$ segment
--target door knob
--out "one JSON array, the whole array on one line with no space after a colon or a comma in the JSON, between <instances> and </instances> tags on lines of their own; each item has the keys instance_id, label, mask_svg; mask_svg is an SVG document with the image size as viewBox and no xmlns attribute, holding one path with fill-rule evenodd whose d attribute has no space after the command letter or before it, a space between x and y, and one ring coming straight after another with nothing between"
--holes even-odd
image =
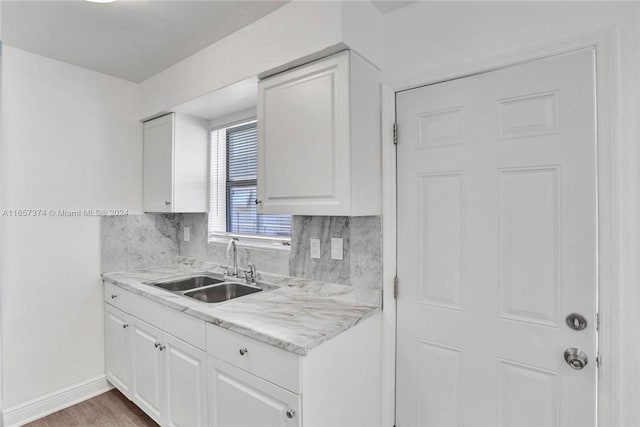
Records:
<instances>
[{"instance_id":1,"label":"door knob","mask_svg":"<svg viewBox=\"0 0 640 427\"><path fill-rule=\"evenodd\" d=\"M569 348L565 350L564 355L565 360L570 367L577 370L581 370L586 366L588 362L588 358L586 354L582 350L575 348Z\"/></svg>"}]
</instances>

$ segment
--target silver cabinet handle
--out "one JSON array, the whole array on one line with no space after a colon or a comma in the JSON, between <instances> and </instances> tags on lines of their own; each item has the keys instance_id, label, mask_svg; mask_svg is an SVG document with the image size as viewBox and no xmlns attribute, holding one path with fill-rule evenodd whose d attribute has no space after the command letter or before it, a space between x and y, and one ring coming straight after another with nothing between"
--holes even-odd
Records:
<instances>
[{"instance_id":1,"label":"silver cabinet handle","mask_svg":"<svg viewBox=\"0 0 640 427\"><path fill-rule=\"evenodd\" d=\"M111 299L115 299L119 296L116 294L112 294L110 295Z\"/></svg>"},{"instance_id":2,"label":"silver cabinet handle","mask_svg":"<svg viewBox=\"0 0 640 427\"><path fill-rule=\"evenodd\" d=\"M169 201L165 201L165 205L167 206L171 205L171 202Z\"/></svg>"},{"instance_id":3,"label":"silver cabinet handle","mask_svg":"<svg viewBox=\"0 0 640 427\"><path fill-rule=\"evenodd\" d=\"M130 326L127 324L123 324L122 327L124 329L128 328Z\"/></svg>"},{"instance_id":4,"label":"silver cabinet handle","mask_svg":"<svg viewBox=\"0 0 640 427\"><path fill-rule=\"evenodd\" d=\"M154 344L155 348L158 348L161 344L159 342L155 342Z\"/></svg>"},{"instance_id":5,"label":"silver cabinet handle","mask_svg":"<svg viewBox=\"0 0 640 427\"><path fill-rule=\"evenodd\" d=\"M295 415L295 410L291 409L289 409L288 411L287 409L286 416L290 419L292 419Z\"/></svg>"},{"instance_id":6,"label":"silver cabinet handle","mask_svg":"<svg viewBox=\"0 0 640 427\"><path fill-rule=\"evenodd\" d=\"M159 349L160 351L164 351L166 347L165 345L159 345Z\"/></svg>"},{"instance_id":7,"label":"silver cabinet handle","mask_svg":"<svg viewBox=\"0 0 640 427\"><path fill-rule=\"evenodd\" d=\"M243 356L248 353L248 349L245 347L246 348L242 348L239 350L239 354L242 356Z\"/></svg>"}]
</instances>

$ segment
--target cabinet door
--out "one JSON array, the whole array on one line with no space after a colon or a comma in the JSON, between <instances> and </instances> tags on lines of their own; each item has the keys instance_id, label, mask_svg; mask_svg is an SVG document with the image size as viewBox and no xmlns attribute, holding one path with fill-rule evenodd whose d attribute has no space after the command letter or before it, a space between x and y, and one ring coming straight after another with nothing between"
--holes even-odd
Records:
<instances>
[{"instance_id":1,"label":"cabinet door","mask_svg":"<svg viewBox=\"0 0 640 427\"><path fill-rule=\"evenodd\" d=\"M133 318L132 345L132 400L152 418L157 422L161 422L163 402L162 366L164 345L161 340L163 335L160 330L136 318Z\"/></svg>"},{"instance_id":2,"label":"cabinet door","mask_svg":"<svg viewBox=\"0 0 640 427\"><path fill-rule=\"evenodd\" d=\"M143 208L145 212L172 212L173 195L174 123L174 114L172 113L144 123L144 130L143 179Z\"/></svg>"},{"instance_id":3,"label":"cabinet door","mask_svg":"<svg viewBox=\"0 0 640 427\"><path fill-rule=\"evenodd\" d=\"M350 211L351 192L350 171L350 137L349 52L344 52L260 81L258 87L258 196L260 212L307 215L348 215Z\"/></svg>"},{"instance_id":4,"label":"cabinet door","mask_svg":"<svg viewBox=\"0 0 640 427\"><path fill-rule=\"evenodd\" d=\"M105 352L106 374L107 379L118 389L129 398L130 395L130 317L125 313L105 303Z\"/></svg>"},{"instance_id":5,"label":"cabinet door","mask_svg":"<svg viewBox=\"0 0 640 427\"><path fill-rule=\"evenodd\" d=\"M300 396L286 390L249 373L226 363L209 355L209 371L210 391L209 424L215 427L250 426L254 427L263 426L267 427L284 426L292 427L301 425Z\"/></svg>"},{"instance_id":6,"label":"cabinet door","mask_svg":"<svg viewBox=\"0 0 640 427\"><path fill-rule=\"evenodd\" d=\"M207 413L206 353L168 334L164 334L164 343L166 343L165 356L165 372L164 381L166 400L166 413L165 417L167 426L186 427L204 426L208 424Z\"/></svg>"}]
</instances>

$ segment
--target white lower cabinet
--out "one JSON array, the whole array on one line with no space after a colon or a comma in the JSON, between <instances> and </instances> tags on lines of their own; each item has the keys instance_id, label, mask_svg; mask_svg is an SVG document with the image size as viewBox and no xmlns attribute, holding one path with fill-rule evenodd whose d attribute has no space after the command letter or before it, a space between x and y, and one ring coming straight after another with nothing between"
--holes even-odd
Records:
<instances>
[{"instance_id":1,"label":"white lower cabinet","mask_svg":"<svg viewBox=\"0 0 640 427\"><path fill-rule=\"evenodd\" d=\"M301 425L300 406L302 397L209 355L210 407L210 425L215 427L266 426L274 427L279 426L295 427Z\"/></svg>"},{"instance_id":2,"label":"white lower cabinet","mask_svg":"<svg viewBox=\"0 0 640 427\"><path fill-rule=\"evenodd\" d=\"M131 320L129 315L105 303L105 347L106 351L105 360L106 376L108 380L124 394L131 399L130 392L131 377L130 368L130 356L131 328L130 324Z\"/></svg>"},{"instance_id":3,"label":"white lower cabinet","mask_svg":"<svg viewBox=\"0 0 640 427\"><path fill-rule=\"evenodd\" d=\"M162 344L166 345L164 365L164 382L166 407L165 425L173 427L192 426L204 426L208 424L206 371L207 361L205 352L194 347L166 333Z\"/></svg>"},{"instance_id":4,"label":"white lower cabinet","mask_svg":"<svg viewBox=\"0 0 640 427\"><path fill-rule=\"evenodd\" d=\"M105 304L105 338L106 376L110 382L160 425L175 427L199 427L208 425L208 404L207 359L204 351L165 331L136 317L136 313L153 321L158 314L136 301L137 296L133 296L125 291L119 291L119 300L111 299L108 303L121 304L132 312L128 314L109 304Z\"/></svg>"},{"instance_id":5,"label":"white lower cabinet","mask_svg":"<svg viewBox=\"0 0 640 427\"><path fill-rule=\"evenodd\" d=\"M381 425L381 316L375 315L311 350L305 357L211 324L206 324L209 380L209 423L213 427L240 426L305 426L348 427Z\"/></svg>"},{"instance_id":6,"label":"white lower cabinet","mask_svg":"<svg viewBox=\"0 0 640 427\"><path fill-rule=\"evenodd\" d=\"M381 317L378 313L311 350L305 357L203 321L112 285L105 284L105 319L106 373L107 379L160 425L175 427L235 427L280 426L292 427L329 426L334 427L375 426L381 424Z\"/></svg>"},{"instance_id":7,"label":"white lower cabinet","mask_svg":"<svg viewBox=\"0 0 640 427\"><path fill-rule=\"evenodd\" d=\"M139 319L133 318L132 357L132 394L131 399L152 418L158 423L162 422L163 396L163 374L162 333L159 329L154 327Z\"/></svg>"}]
</instances>

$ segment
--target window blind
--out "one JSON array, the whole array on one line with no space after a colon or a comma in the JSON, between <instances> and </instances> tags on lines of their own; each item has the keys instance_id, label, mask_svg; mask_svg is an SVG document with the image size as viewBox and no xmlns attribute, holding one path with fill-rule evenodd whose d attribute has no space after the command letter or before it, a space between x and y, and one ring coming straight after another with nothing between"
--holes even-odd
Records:
<instances>
[{"instance_id":1,"label":"window blind","mask_svg":"<svg viewBox=\"0 0 640 427\"><path fill-rule=\"evenodd\" d=\"M256 191L257 185L257 127L255 122L226 128L226 220L227 232L236 234L261 235L280 237L290 237L291 219L290 215L278 215L258 214L255 201L257 197Z\"/></svg>"}]
</instances>

